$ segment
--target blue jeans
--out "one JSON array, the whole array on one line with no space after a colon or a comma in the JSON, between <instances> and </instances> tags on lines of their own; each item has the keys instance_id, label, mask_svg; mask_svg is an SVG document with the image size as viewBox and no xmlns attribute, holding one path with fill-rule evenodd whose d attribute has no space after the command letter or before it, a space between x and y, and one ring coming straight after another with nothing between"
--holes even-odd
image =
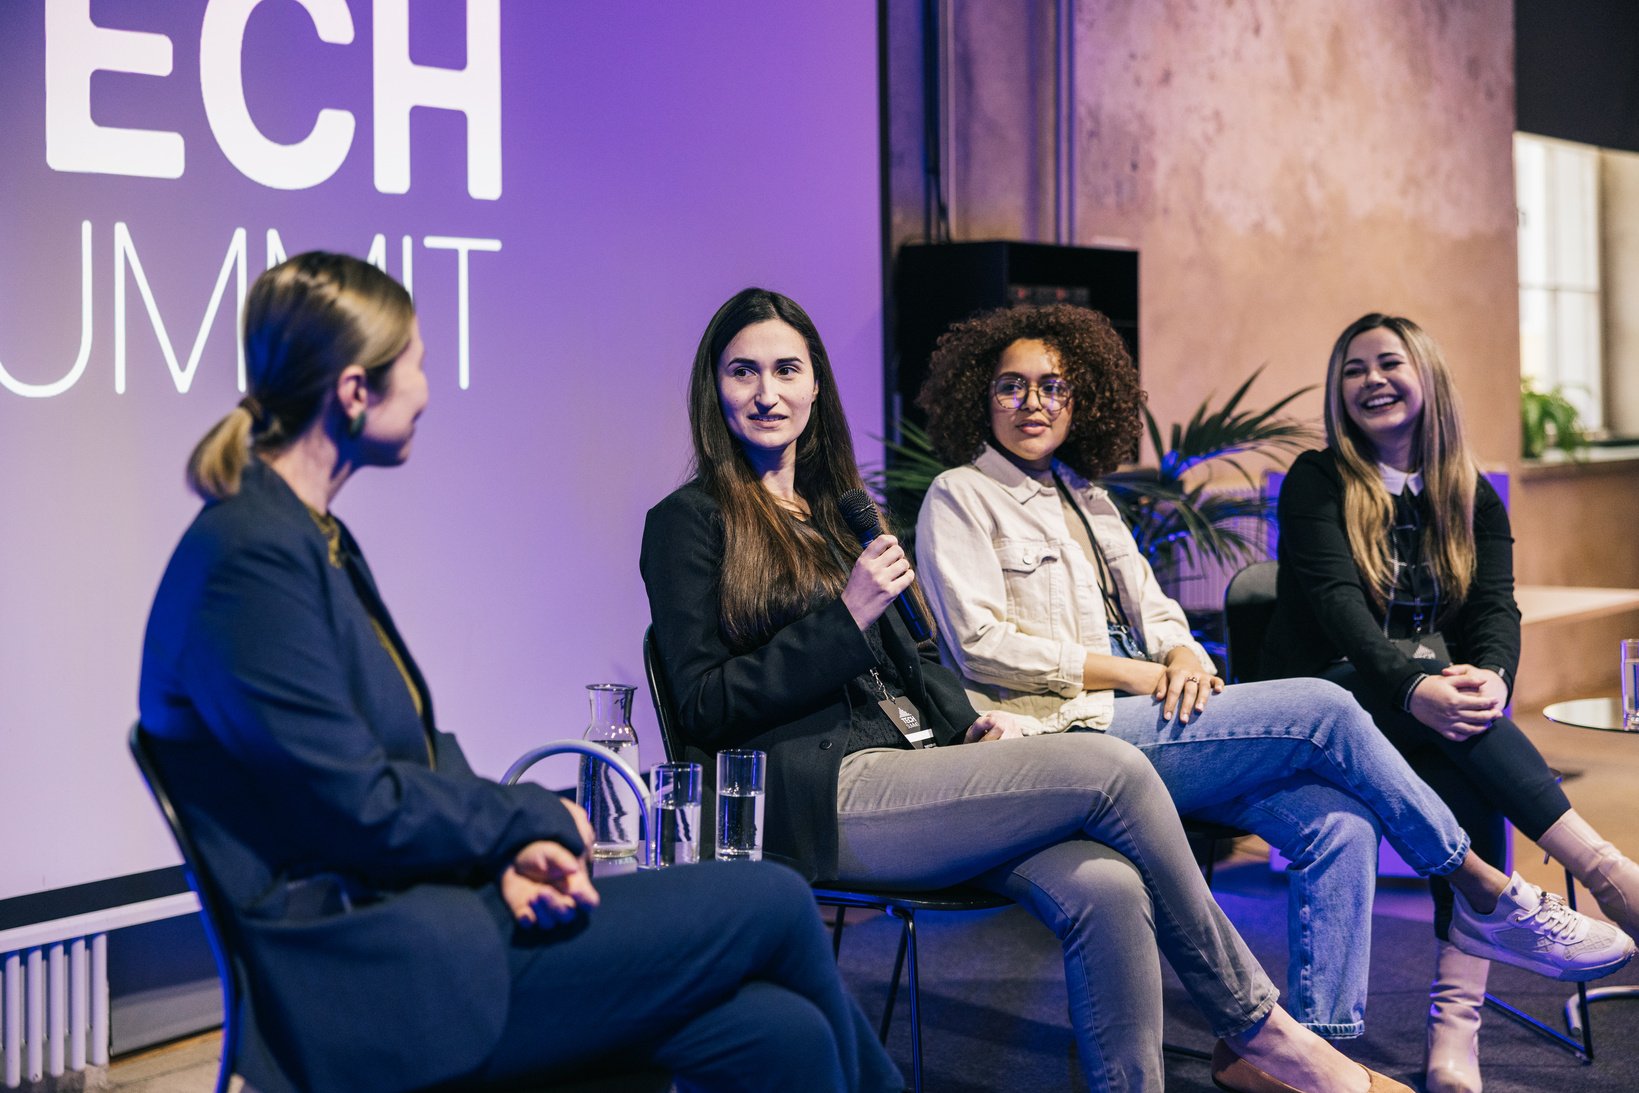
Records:
<instances>
[{"instance_id":1,"label":"blue jeans","mask_svg":"<svg viewBox=\"0 0 1639 1093\"><path fill-rule=\"evenodd\" d=\"M1287 1006L1297 1019L1323 1036L1346 1039L1363 1033L1369 966L1371 913L1379 833L1422 875L1446 875L1461 865L1470 841L1442 800L1418 778L1353 698L1339 686L1318 679L1286 679L1227 687L1186 724L1162 718L1162 705L1147 696L1118 697L1109 733L1137 746L1155 767L1180 813L1256 832L1290 859L1288 928L1290 955Z\"/></svg>"}]
</instances>

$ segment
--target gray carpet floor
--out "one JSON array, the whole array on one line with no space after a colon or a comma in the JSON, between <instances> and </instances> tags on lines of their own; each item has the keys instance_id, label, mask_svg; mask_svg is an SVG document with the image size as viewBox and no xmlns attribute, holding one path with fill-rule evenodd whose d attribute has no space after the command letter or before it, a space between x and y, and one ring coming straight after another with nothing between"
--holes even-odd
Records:
<instances>
[{"instance_id":1,"label":"gray carpet floor","mask_svg":"<svg viewBox=\"0 0 1639 1093\"><path fill-rule=\"evenodd\" d=\"M1059 948L1049 932L1017 908L966 915L924 915L917 920L921 954L926 1089L931 1093L1085 1090L1069 1027ZM1433 954L1426 888L1416 881L1382 881L1374 915L1371 989L1366 1036L1341 1044L1346 1054L1420 1089L1426 995ZM1482 1066L1486 1093L1639 1091L1639 1000L1596 1004L1592 1018L1596 1061L1588 1066L1488 1008L1481 1035ZM1220 866L1213 888L1219 900L1277 984L1285 983L1285 882L1259 861ZM879 915L851 923L845 934L840 965L873 1021L880 1015L897 939L897 925ZM1494 992L1560 1028L1568 987L1499 965L1491 979ZM1167 1043L1209 1051L1213 1038L1169 970L1165 998ZM1167 1089L1187 1093L1214 1090L1206 1062L1168 1053ZM909 1023L902 989L888 1046L909 1079ZM1639 984L1639 960L1604 982Z\"/></svg>"}]
</instances>

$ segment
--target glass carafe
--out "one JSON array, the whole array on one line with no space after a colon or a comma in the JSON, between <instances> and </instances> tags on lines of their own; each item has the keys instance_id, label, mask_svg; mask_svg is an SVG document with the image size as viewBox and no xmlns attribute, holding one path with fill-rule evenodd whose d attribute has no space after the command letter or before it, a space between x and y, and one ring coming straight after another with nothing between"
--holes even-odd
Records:
<instances>
[{"instance_id":1,"label":"glass carafe","mask_svg":"<svg viewBox=\"0 0 1639 1093\"><path fill-rule=\"evenodd\" d=\"M607 860L635 857L639 839L641 805L628 783L608 764L590 757L582 757L577 787L577 801L587 813L595 836L590 855L595 859ZM635 687L621 684L601 683L587 686L592 719L582 739L609 749L636 770L640 770L637 738L630 721L631 705Z\"/></svg>"}]
</instances>

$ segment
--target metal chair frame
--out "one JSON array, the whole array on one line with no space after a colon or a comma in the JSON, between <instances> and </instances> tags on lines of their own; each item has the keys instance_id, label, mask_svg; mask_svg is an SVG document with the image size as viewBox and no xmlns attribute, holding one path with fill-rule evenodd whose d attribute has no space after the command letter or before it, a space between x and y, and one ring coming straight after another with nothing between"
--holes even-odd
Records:
<instances>
[{"instance_id":1,"label":"metal chair frame","mask_svg":"<svg viewBox=\"0 0 1639 1093\"><path fill-rule=\"evenodd\" d=\"M240 1039L240 1006L243 994L239 967L225 932L232 929L227 901L208 869L202 867L203 858L179 815L151 749L148 735L139 722L132 726L128 735L129 750L182 856L184 873L201 906L201 922L217 969L223 1004L223 1028L220 1060L214 1093L227 1093L229 1084L236 1071Z\"/></svg>"}]
</instances>

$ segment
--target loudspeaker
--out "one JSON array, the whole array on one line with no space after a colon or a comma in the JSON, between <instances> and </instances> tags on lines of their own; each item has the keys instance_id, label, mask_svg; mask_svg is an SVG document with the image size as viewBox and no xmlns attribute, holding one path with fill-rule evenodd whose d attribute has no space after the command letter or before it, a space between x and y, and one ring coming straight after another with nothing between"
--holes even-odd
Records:
<instances>
[{"instance_id":1,"label":"loudspeaker","mask_svg":"<svg viewBox=\"0 0 1639 1093\"><path fill-rule=\"evenodd\" d=\"M919 424L926 420L913 403L927 375L930 354L939 335L951 325L979 311L1005 306L1070 303L1104 312L1138 361L1138 253L1132 250L1062 246L1006 241L906 245L899 250L894 277L896 316L895 355L886 377L887 435L894 435L898 415Z\"/></svg>"}]
</instances>

